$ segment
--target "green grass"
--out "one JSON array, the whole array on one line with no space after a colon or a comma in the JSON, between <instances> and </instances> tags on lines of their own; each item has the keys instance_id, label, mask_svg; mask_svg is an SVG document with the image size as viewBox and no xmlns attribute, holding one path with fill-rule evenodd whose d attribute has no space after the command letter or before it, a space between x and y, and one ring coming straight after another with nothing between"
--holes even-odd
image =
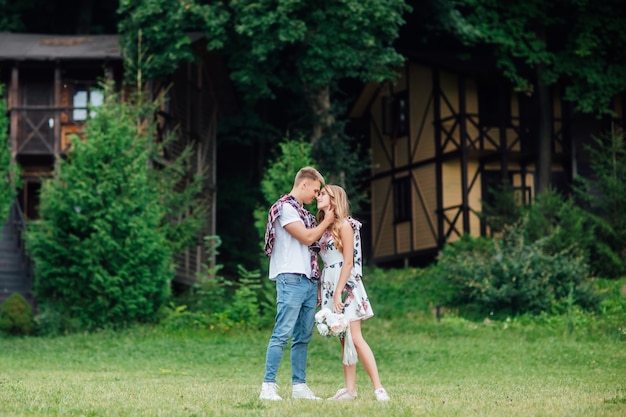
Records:
<instances>
[{"instance_id":1,"label":"green grass","mask_svg":"<svg viewBox=\"0 0 626 417\"><path fill-rule=\"evenodd\" d=\"M559 328L518 322L506 323L474 323L455 318L445 318L440 324L428 317L391 320L376 317L364 323L364 334L376 355L382 380L392 398L391 403L376 403L365 370L358 366L359 400L341 403L287 400L276 403L260 402L258 396L263 375L265 350L270 331L215 333L199 330L173 332L151 327L139 327L123 332L104 332L90 335L78 334L54 338L0 338L0 416L388 416L626 416L626 345L622 337L595 336L583 330L572 334ZM319 396L328 397L342 386L343 378L338 342L315 335L309 351L308 384ZM281 394L287 399L290 394L290 362L286 350L278 377Z\"/></svg>"}]
</instances>

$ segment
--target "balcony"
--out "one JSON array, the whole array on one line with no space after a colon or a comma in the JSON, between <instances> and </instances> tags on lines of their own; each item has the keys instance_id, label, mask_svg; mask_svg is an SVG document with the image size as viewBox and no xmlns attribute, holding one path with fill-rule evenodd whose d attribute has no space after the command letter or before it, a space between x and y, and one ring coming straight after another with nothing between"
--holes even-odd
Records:
<instances>
[{"instance_id":1,"label":"balcony","mask_svg":"<svg viewBox=\"0 0 626 417\"><path fill-rule=\"evenodd\" d=\"M13 149L16 155L54 155L66 153L71 148L70 134L80 134L84 121L69 116L75 114L86 114L87 108L66 107L28 106L26 107L14 107L9 110L11 125L11 141Z\"/></svg>"}]
</instances>

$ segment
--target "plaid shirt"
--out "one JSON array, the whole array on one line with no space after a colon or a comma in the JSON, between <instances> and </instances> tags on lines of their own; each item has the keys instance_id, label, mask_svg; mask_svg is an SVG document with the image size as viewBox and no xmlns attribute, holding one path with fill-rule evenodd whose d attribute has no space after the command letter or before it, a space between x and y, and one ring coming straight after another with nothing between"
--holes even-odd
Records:
<instances>
[{"instance_id":1,"label":"plaid shirt","mask_svg":"<svg viewBox=\"0 0 626 417\"><path fill-rule=\"evenodd\" d=\"M292 195L285 194L272 205L269 211L267 224L266 227L264 251L267 257L271 256L276 235L275 226L276 219L282 214L282 208L284 203L290 204L295 208L304 224L308 228L313 228L317 226L315 217L311 214L303 207L299 203ZM320 249L318 242L314 242L309 248L311 263L312 274L311 279L316 281L320 276L320 271L317 256Z\"/></svg>"}]
</instances>

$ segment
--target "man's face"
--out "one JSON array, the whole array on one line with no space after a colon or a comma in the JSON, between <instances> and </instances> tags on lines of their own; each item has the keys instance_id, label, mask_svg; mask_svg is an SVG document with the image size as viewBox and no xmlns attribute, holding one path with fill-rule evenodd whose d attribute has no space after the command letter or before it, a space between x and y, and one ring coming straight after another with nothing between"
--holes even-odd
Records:
<instances>
[{"instance_id":1,"label":"man's face","mask_svg":"<svg viewBox=\"0 0 626 417\"><path fill-rule=\"evenodd\" d=\"M319 181L306 181L305 186L305 197L304 201L306 204L310 204L319 195L321 188L321 182Z\"/></svg>"}]
</instances>

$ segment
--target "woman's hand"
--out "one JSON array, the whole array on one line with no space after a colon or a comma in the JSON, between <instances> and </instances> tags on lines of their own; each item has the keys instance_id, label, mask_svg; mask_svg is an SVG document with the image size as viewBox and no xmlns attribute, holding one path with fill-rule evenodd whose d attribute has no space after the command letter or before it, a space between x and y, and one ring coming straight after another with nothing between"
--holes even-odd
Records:
<instances>
[{"instance_id":1,"label":"woman's hand","mask_svg":"<svg viewBox=\"0 0 626 417\"><path fill-rule=\"evenodd\" d=\"M333 301L334 313L339 314L343 313L343 308L344 304L341 300L341 292L336 292L334 298L333 296Z\"/></svg>"}]
</instances>

